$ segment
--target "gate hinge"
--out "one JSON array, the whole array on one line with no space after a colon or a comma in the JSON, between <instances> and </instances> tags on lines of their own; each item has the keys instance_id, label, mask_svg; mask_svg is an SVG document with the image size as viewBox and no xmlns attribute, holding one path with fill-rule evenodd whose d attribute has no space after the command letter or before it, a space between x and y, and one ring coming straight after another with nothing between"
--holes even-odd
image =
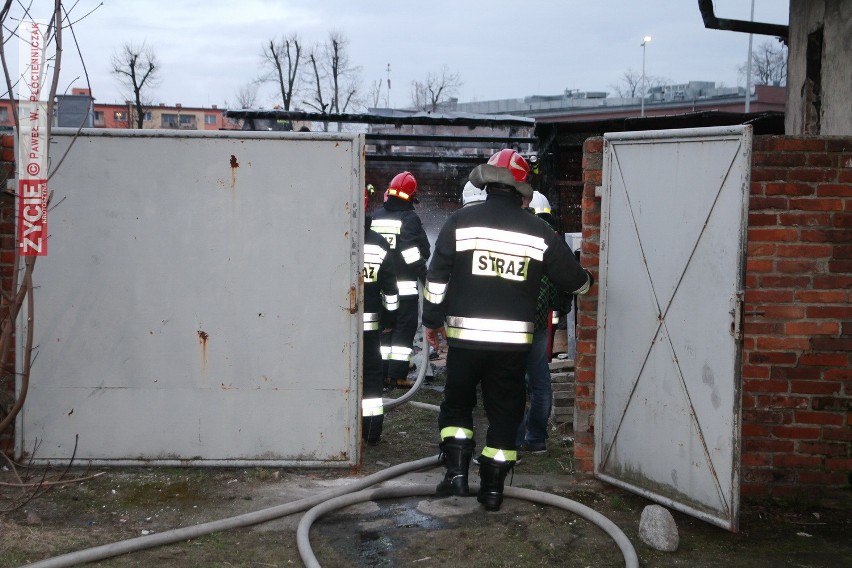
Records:
<instances>
[{"instance_id":1,"label":"gate hinge","mask_svg":"<svg viewBox=\"0 0 852 568\"><path fill-rule=\"evenodd\" d=\"M730 332L734 339L738 341L742 340L743 336L743 329L742 331L743 319L744 291L738 291L733 299L733 307L729 312L732 317Z\"/></svg>"}]
</instances>

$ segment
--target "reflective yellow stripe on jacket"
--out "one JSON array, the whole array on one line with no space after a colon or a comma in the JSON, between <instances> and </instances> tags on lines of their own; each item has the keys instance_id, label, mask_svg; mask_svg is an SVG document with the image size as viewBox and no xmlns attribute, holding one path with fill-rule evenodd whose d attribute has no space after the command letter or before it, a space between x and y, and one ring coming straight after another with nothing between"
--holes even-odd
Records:
<instances>
[{"instance_id":1,"label":"reflective yellow stripe on jacket","mask_svg":"<svg viewBox=\"0 0 852 568\"><path fill-rule=\"evenodd\" d=\"M373 219L371 226L372 229L382 235L389 243L392 249L396 249L397 236L400 234L402 226L402 221L397 219Z\"/></svg>"},{"instance_id":2,"label":"reflective yellow stripe on jacket","mask_svg":"<svg viewBox=\"0 0 852 568\"><path fill-rule=\"evenodd\" d=\"M432 282L427 280L424 292L424 299L435 304L441 304L446 297L447 283L440 283Z\"/></svg>"},{"instance_id":3,"label":"reflective yellow stripe on jacket","mask_svg":"<svg viewBox=\"0 0 852 568\"><path fill-rule=\"evenodd\" d=\"M534 330L532 322L478 318L452 316L448 316L446 320L446 327L447 337L463 340L494 343L531 344Z\"/></svg>"},{"instance_id":4,"label":"reflective yellow stripe on jacket","mask_svg":"<svg viewBox=\"0 0 852 568\"><path fill-rule=\"evenodd\" d=\"M456 251L483 250L497 253L529 258L541 262L547 246L543 238L522 233L484 227L469 227L456 229Z\"/></svg>"}]
</instances>

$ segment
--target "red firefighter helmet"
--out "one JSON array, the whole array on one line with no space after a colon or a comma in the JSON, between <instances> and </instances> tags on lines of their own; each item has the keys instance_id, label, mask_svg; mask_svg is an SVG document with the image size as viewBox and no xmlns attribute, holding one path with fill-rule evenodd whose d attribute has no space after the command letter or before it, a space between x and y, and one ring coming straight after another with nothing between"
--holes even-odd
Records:
<instances>
[{"instance_id":1,"label":"red firefighter helmet","mask_svg":"<svg viewBox=\"0 0 852 568\"><path fill-rule=\"evenodd\" d=\"M409 171L404 171L404 172L397 174L392 180L387 191L387 196L396 196L410 202L417 190L417 182L414 176Z\"/></svg>"},{"instance_id":2,"label":"red firefighter helmet","mask_svg":"<svg viewBox=\"0 0 852 568\"><path fill-rule=\"evenodd\" d=\"M487 163L494 166L508 169L517 182L525 182L530 170L528 163L522 156L512 149L503 149L490 157Z\"/></svg>"},{"instance_id":3,"label":"red firefighter helmet","mask_svg":"<svg viewBox=\"0 0 852 568\"><path fill-rule=\"evenodd\" d=\"M483 188L490 183L498 183L514 187L521 195L532 199L533 189L526 181L530 170L529 164L522 156L512 149L504 149L491 156L486 164L479 165L471 172L469 179L473 185L479 188Z\"/></svg>"}]
</instances>

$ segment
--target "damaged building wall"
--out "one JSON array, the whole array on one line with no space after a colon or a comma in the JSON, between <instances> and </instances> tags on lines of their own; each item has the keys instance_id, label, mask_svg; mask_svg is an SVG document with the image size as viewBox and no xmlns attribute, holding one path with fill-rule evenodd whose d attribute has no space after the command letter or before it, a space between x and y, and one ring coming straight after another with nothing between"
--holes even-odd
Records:
<instances>
[{"instance_id":1,"label":"damaged building wall","mask_svg":"<svg viewBox=\"0 0 852 568\"><path fill-rule=\"evenodd\" d=\"M852 108L849 91L852 79L852 0L791 0L790 12L788 68L788 96L785 113L786 119L785 130L788 135L809 134L836 135L849 135L852 131Z\"/></svg>"}]
</instances>

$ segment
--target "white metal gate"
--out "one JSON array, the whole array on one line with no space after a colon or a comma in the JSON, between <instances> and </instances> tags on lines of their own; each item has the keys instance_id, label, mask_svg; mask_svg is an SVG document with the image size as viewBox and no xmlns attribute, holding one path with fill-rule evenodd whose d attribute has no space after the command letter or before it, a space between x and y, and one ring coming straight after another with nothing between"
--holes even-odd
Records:
<instances>
[{"instance_id":1,"label":"white metal gate","mask_svg":"<svg viewBox=\"0 0 852 568\"><path fill-rule=\"evenodd\" d=\"M600 478L730 530L737 530L739 499L739 438L741 335L740 326L750 172L751 128L734 127L619 133L605 136L600 257L600 286L597 346L595 436L595 474Z\"/></svg>"},{"instance_id":2,"label":"white metal gate","mask_svg":"<svg viewBox=\"0 0 852 568\"><path fill-rule=\"evenodd\" d=\"M16 428L18 453L31 451L36 461L67 463L69 459L95 464L351 466L359 462L360 339L362 331L359 285L363 223L363 135L310 133L89 130L76 137L73 130L57 129L51 143L54 164L69 151L49 185L56 195L50 217L50 255L37 261L34 330L38 354L32 369L29 394ZM26 318L21 318L19 348L25 336Z\"/></svg>"}]
</instances>

